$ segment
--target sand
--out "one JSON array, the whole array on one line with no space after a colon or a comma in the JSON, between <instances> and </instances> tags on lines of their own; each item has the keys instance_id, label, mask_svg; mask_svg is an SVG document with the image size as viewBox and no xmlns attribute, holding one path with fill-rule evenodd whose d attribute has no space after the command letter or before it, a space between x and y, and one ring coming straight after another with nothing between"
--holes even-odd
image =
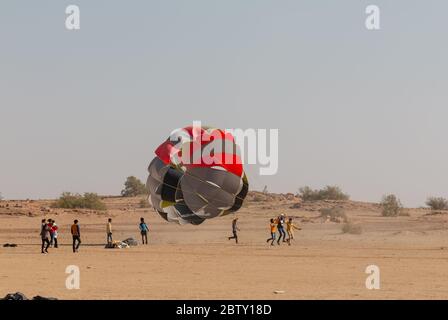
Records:
<instances>
[{"instance_id":1,"label":"sand","mask_svg":"<svg viewBox=\"0 0 448 320\"><path fill-rule=\"evenodd\" d=\"M408 210L409 216L390 218L382 217L378 205L358 202L322 202L298 205L299 200L293 197L274 198L265 200L252 201L238 213L240 220L240 245L228 240L232 216L212 219L199 226L181 226L165 222L151 210L138 208L139 199L106 198L109 211L105 213L82 210L77 211L48 209L49 201L20 202L0 201L0 244L17 243L17 248L0 248L0 296L19 291L30 297L37 295L55 297L61 299L448 299L448 213L433 214L423 209ZM292 245L270 246L264 241L269 237L268 219L281 212L293 216L304 230L296 232L296 238ZM113 217L114 239L124 239L132 236L139 240L138 223L141 216L145 217L150 226L149 245L122 249L104 249L106 221L108 217ZM342 234L342 223L326 222L319 218L319 208L336 206L344 207L349 218L363 227L362 235ZM42 217L55 219L60 227L59 249L50 248L48 256L40 254L39 228ZM80 221L83 243L78 253L72 253L69 227L74 218ZM373 264L380 268L380 290L366 290L366 267ZM80 270L80 290L68 290L65 283L68 276L65 272L68 265L77 265Z\"/></svg>"}]
</instances>

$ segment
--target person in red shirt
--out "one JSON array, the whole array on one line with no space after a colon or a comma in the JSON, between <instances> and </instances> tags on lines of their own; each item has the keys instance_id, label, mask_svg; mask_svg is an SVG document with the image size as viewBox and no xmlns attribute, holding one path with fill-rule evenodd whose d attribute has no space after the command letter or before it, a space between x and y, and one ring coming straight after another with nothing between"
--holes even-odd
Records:
<instances>
[{"instance_id":1,"label":"person in red shirt","mask_svg":"<svg viewBox=\"0 0 448 320\"><path fill-rule=\"evenodd\" d=\"M58 227L55 221L56 220L51 219L51 224L49 224L50 228L51 228L50 233L50 246L53 246L54 243L54 248L58 248L58 243L57 239L58 235Z\"/></svg>"}]
</instances>

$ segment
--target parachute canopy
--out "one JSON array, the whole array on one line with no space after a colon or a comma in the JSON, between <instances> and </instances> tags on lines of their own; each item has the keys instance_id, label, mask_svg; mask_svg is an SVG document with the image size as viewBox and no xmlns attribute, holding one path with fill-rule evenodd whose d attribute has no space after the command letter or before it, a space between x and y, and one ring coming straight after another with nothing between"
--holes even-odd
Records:
<instances>
[{"instance_id":1,"label":"parachute canopy","mask_svg":"<svg viewBox=\"0 0 448 320\"><path fill-rule=\"evenodd\" d=\"M162 218L170 222L176 222L180 224L200 224L207 219L213 218L235 212L240 209L248 192L248 181L239 154L239 150L234 138L231 134L219 129L204 127L187 127L173 132L168 139L157 148L155 152L156 156L151 162L148 168L149 174L147 181L147 186L150 192L149 201Z\"/></svg>"}]
</instances>

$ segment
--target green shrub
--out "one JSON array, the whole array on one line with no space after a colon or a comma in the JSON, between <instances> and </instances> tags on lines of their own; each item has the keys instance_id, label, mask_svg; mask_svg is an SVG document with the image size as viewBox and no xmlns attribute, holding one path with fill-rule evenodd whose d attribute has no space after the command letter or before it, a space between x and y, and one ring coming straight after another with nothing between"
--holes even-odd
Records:
<instances>
[{"instance_id":1,"label":"green shrub","mask_svg":"<svg viewBox=\"0 0 448 320\"><path fill-rule=\"evenodd\" d=\"M382 216L389 217L395 217L401 215L402 207L400 200L393 194L391 194L383 196L381 203L382 209Z\"/></svg>"},{"instance_id":2,"label":"green shrub","mask_svg":"<svg viewBox=\"0 0 448 320\"><path fill-rule=\"evenodd\" d=\"M139 179L133 176L129 176L126 180L124 184L125 188L121 191L121 195L124 197L132 197L141 195L145 195L149 194L149 190L147 189L146 185L142 183Z\"/></svg>"},{"instance_id":3,"label":"green shrub","mask_svg":"<svg viewBox=\"0 0 448 320\"><path fill-rule=\"evenodd\" d=\"M445 198L439 197L429 197L425 203L428 206L433 210L447 210L448 208L448 202Z\"/></svg>"},{"instance_id":4,"label":"green shrub","mask_svg":"<svg viewBox=\"0 0 448 320\"><path fill-rule=\"evenodd\" d=\"M59 197L60 198L51 205L55 208L74 209L82 209L103 210L107 210L106 205L102 202L100 197L95 193L84 193L84 195L77 194L73 194L69 192L65 192Z\"/></svg>"},{"instance_id":5,"label":"green shrub","mask_svg":"<svg viewBox=\"0 0 448 320\"><path fill-rule=\"evenodd\" d=\"M329 200L348 200L350 196L344 193L339 187L335 186L327 186L324 188L319 190L319 189L314 190L309 187L310 186L306 186L299 189L299 195L303 201Z\"/></svg>"}]
</instances>

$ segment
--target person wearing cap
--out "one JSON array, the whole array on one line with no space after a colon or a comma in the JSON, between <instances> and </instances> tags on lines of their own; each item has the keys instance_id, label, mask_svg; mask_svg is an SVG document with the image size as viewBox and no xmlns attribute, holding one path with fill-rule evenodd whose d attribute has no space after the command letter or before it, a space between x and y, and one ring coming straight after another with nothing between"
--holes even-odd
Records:
<instances>
[{"instance_id":1,"label":"person wearing cap","mask_svg":"<svg viewBox=\"0 0 448 320\"><path fill-rule=\"evenodd\" d=\"M280 245L280 242L286 242L286 234L284 226L285 222L285 216L286 215L282 214L278 217L277 222L277 228L279 233L279 237L277 241L277 244ZM283 241L282 239L283 237Z\"/></svg>"}]
</instances>

